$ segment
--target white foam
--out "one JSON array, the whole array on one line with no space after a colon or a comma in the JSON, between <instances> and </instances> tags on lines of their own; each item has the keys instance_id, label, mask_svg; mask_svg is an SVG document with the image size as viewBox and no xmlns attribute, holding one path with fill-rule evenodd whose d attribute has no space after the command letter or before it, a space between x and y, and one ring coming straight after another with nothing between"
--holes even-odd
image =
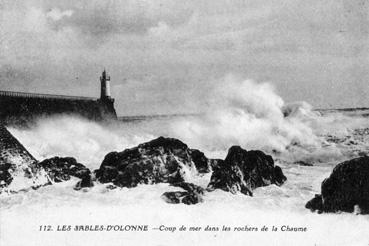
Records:
<instances>
[{"instance_id":1,"label":"white foam","mask_svg":"<svg viewBox=\"0 0 369 246\"><path fill-rule=\"evenodd\" d=\"M368 216L356 216L352 214L317 215L304 208L305 203L320 192L320 185L339 161L357 156L360 152L368 153L368 134L354 130L367 128L369 124L366 118L346 116L340 113L319 114L306 103L286 104L269 84L238 80L228 76L219 87L210 92L208 106L201 108L206 112L200 116L183 116L179 118L152 119L140 122L103 125L71 116L65 116L43 119L30 129L9 129L36 158L41 159L54 156L71 156L92 169L97 169L106 153L115 150L120 151L162 135L180 138L192 148L199 148L209 156L224 158L230 145L240 145L247 149L261 149L272 154L289 180L280 188L274 185L254 190L254 197L235 195L221 191L216 191L206 195L203 203L192 206L167 204L160 197L163 192L181 189L166 184L150 185L141 185L136 188L108 190L101 184L85 191L73 191L76 180L10 196L5 194L0 197L1 209L1 245L76 245L81 243L91 245L111 244L138 245L147 244L147 240L156 245L186 245L190 244L217 245L367 245ZM146 234L132 233L86 233L39 232L38 227L43 224L72 224L135 224L145 223L152 227L162 225L196 225L233 226L256 225L280 226L284 224L309 227L307 233L205 233L163 233L152 231ZM186 170L187 180L204 186L208 183L210 175L194 176L192 170ZM292 163L299 160L315 163L313 167L300 166Z\"/></svg>"}]
</instances>

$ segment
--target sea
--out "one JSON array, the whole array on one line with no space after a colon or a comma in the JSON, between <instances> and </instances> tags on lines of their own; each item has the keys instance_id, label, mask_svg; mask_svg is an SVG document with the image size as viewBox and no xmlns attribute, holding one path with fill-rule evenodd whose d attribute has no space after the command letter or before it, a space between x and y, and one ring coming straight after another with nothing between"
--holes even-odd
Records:
<instances>
[{"instance_id":1,"label":"sea","mask_svg":"<svg viewBox=\"0 0 369 246\"><path fill-rule=\"evenodd\" d=\"M92 170L99 168L104 156L111 151L121 151L160 136L178 138L190 147L202 150L208 158L225 158L228 149L235 144L249 150L258 149L272 155L276 165L280 165L288 181L281 186L272 185L255 189L253 197L216 190L205 195L203 202L195 205L168 204L160 197L164 192L179 190L166 184L144 185L129 189L125 188L108 189L102 183L80 191L72 189L77 181L73 179L69 181L13 194L0 194L0 245L193 245L369 245L369 216L348 213L318 214L305 208L305 203L319 193L322 182L339 162L369 154L369 108L331 109L317 109L305 102L286 103L270 86L245 82L246 86L238 85L237 89L226 88L197 113L188 114L120 117L118 121L101 123L93 122L76 116L64 115L40 119L28 128L8 127L9 131L23 144L36 159L41 160L55 156L72 156ZM77 226L87 228L102 226L148 226L148 231L115 230L110 231L72 230ZM191 173L186 180L206 187L212 174L198 175ZM294 231L286 228L306 228L305 231ZM60 230L64 225L71 230ZM201 227L197 230L190 230L191 227ZM256 232L246 228L257 228Z\"/></svg>"}]
</instances>

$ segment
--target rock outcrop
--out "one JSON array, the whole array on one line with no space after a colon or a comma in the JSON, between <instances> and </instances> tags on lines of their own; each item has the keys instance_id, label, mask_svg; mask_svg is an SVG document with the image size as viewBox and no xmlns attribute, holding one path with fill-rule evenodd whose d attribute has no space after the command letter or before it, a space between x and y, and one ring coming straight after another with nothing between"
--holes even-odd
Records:
<instances>
[{"instance_id":1,"label":"rock outcrop","mask_svg":"<svg viewBox=\"0 0 369 246\"><path fill-rule=\"evenodd\" d=\"M199 173L207 173L211 171L212 170L212 166L215 165L215 160L207 158L204 153L196 149L190 149L189 152L193 162L195 164L196 168Z\"/></svg>"},{"instance_id":2,"label":"rock outcrop","mask_svg":"<svg viewBox=\"0 0 369 246\"><path fill-rule=\"evenodd\" d=\"M189 205L196 204L203 201L203 196L206 190L199 186L195 185L191 183L184 182L180 182L180 183L171 184L172 186L179 187L185 190L186 191L165 192L162 196L162 197L167 203L171 203L175 204L182 203Z\"/></svg>"},{"instance_id":3,"label":"rock outcrop","mask_svg":"<svg viewBox=\"0 0 369 246\"><path fill-rule=\"evenodd\" d=\"M179 140L172 138L160 137L149 142L141 144L136 147L119 152L112 152L106 155L99 169L95 171L97 180L103 183L111 182L116 185L122 187L134 187L140 184L173 183L183 182L187 171L195 170L192 158L188 146Z\"/></svg>"},{"instance_id":4,"label":"rock outcrop","mask_svg":"<svg viewBox=\"0 0 369 246\"><path fill-rule=\"evenodd\" d=\"M79 190L83 188L87 188L92 187L94 186L93 182L92 177L91 175L86 175L82 177L80 181L78 181L74 188L75 190Z\"/></svg>"},{"instance_id":5,"label":"rock outcrop","mask_svg":"<svg viewBox=\"0 0 369 246\"><path fill-rule=\"evenodd\" d=\"M37 161L26 149L6 128L6 127L0 124L0 193L5 188L12 192L32 187L37 187L44 184L48 183L47 175L43 171L38 164Z\"/></svg>"},{"instance_id":6,"label":"rock outcrop","mask_svg":"<svg viewBox=\"0 0 369 246\"><path fill-rule=\"evenodd\" d=\"M238 146L232 146L229 150L227 155L224 161L218 161L218 165L214 167L214 169L208 188L209 192L215 189L220 189L234 193L240 192L246 195L252 195L252 190L258 187L269 185L272 184L281 185L287 180L280 167L274 166L274 162L272 157L263 153L262 151L247 151Z\"/></svg>"},{"instance_id":7,"label":"rock outcrop","mask_svg":"<svg viewBox=\"0 0 369 246\"><path fill-rule=\"evenodd\" d=\"M369 214L369 156L364 156L340 163L334 169L330 176L322 182L321 189L321 195L317 195L306 204L306 208L313 210L311 211L326 212L350 212L359 211L363 214Z\"/></svg>"},{"instance_id":8,"label":"rock outcrop","mask_svg":"<svg viewBox=\"0 0 369 246\"><path fill-rule=\"evenodd\" d=\"M234 193L239 192L250 195L255 188L272 184L281 185L286 179L280 167L274 165L272 157L260 151L247 151L238 146L231 147L225 160L215 159L208 159L201 151L194 149L189 149L187 145L177 139L160 137L149 142L141 144L136 147L119 152L112 152L106 155L99 169L92 174L90 170L71 157L55 157L38 162L27 151L5 128L0 128L0 145L1 149L0 162L0 179L2 186L7 186L13 182L14 177L13 172L19 171L19 166L14 166L9 155L21 157L25 164L21 168L24 176L32 180L36 179L35 173L41 175L46 179L41 185L56 183L70 180L72 176L81 179L75 186L76 191L85 187L92 187L95 180L104 183L111 183L116 187L126 187L130 188L142 184L170 183L174 186L181 188L185 191L167 192L161 196L169 203L175 203L194 204L202 202L205 189L196 185L184 181L192 175L197 175L213 171L207 190L220 189ZM28 188L37 186L32 184Z\"/></svg>"},{"instance_id":9,"label":"rock outcrop","mask_svg":"<svg viewBox=\"0 0 369 246\"><path fill-rule=\"evenodd\" d=\"M65 181L70 180L72 176L82 179L87 179L91 174L90 170L82 164L77 162L75 158L69 157L54 157L52 158L44 160L38 164L45 170L52 182L61 182Z\"/></svg>"},{"instance_id":10,"label":"rock outcrop","mask_svg":"<svg viewBox=\"0 0 369 246\"><path fill-rule=\"evenodd\" d=\"M75 189L79 189L93 186L91 174L90 170L83 165L77 162L74 158L68 157L63 158L55 157L38 162L14 136L2 125L0 125L0 193L5 189L11 192L16 192L20 190L26 190L31 188L35 189L41 186L52 184L52 182L60 182L69 180L72 176L82 179L77 184Z\"/></svg>"},{"instance_id":11,"label":"rock outcrop","mask_svg":"<svg viewBox=\"0 0 369 246\"><path fill-rule=\"evenodd\" d=\"M92 174L90 170L82 164L77 162L75 158L71 157L55 157L46 159L39 163L39 164L45 171L48 175L50 181L56 183L70 180L73 176L82 180L78 181L75 187L75 190L80 190L80 189L93 186L92 178L91 176Z\"/></svg>"}]
</instances>

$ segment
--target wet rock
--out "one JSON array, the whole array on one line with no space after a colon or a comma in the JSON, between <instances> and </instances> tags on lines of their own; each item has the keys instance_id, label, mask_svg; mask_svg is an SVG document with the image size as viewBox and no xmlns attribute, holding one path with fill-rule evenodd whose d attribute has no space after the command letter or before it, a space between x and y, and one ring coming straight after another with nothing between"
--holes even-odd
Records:
<instances>
[{"instance_id":1,"label":"wet rock","mask_svg":"<svg viewBox=\"0 0 369 246\"><path fill-rule=\"evenodd\" d=\"M369 156L364 156L340 163L334 169L330 176L322 182L321 191L321 195L316 196L306 204L306 208L326 212L354 212L354 210L359 211L363 214L369 214Z\"/></svg>"},{"instance_id":2,"label":"wet rock","mask_svg":"<svg viewBox=\"0 0 369 246\"><path fill-rule=\"evenodd\" d=\"M313 164L309 162L305 161L297 161L293 163L299 165L304 166L313 166Z\"/></svg>"},{"instance_id":3,"label":"wet rock","mask_svg":"<svg viewBox=\"0 0 369 246\"><path fill-rule=\"evenodd\" d=\"M104 187L109 190L113 190L119 188L115 185L111 184L108 184Z\"/></svg>"},{"instance_id":4,"label":"wet rock","mask_svg":"<svg viewBox=\"0 0 369 246\"><path fill-rule=\"evenodd\" d=\"M161 195L162 199L168 203L177 204L181 203L183 198L189 193L187 192L181 191L177 191L175 192L166 192Z\"/></svg>"},{"instance_id":5,"label":"wet rock","mask_svg":"<svg viewBox=\"0 0 369 246\"><path fill-rule=\"evenodd\" d=\"M94 186L91 175L90 174L86 174L86 175L82 177L80 181L78 182L77 183L74 189L77 190L79 190L83 188L87 188L92 187Z\"/></svg>"},{"instance_id":6,"label":"wet rock","mask_svg":"<svg viewBox=\"0 0 369 246\"><path fill-rule=\"evenodd\" d=\"M83 165L77 162L74 158L68 157L64 158L56 157L45 160L39 163L14 136L2 125L0 125L0 194L5 189L11 192L16 192L20 190L36 189L42 186L51 184L53 182L60 182L68 180L73 176L82 179L77 185L76 189L93 186L90 170Z\"/></svg>"},{"instance_id":7,"label":"wet rock","mask_svg":"<svg viewBox=\"0 0 369 246\"><path fill-rule=\"evenodd\" d=\"M181 183L170 184L173 186L179 187L185 190L185 191L166 192L161 196L167 203L171 203L176 204L183 203L189 205L196 204L203 201L203 196L205 191L202 187L195 185L191 183L183 182L179 182Z\"/></svg>"},{"instance_id":8,"label":"wet rock","mask_svg":"<svg viewBox=\"0 0 369 246\"><path fill-rule=\"evenodd\" d=\"M196 149L190 149L189 152L193 162L195 164L196 168L199 173L207 173L211 171L211 165L212 161L207 158L204 154L204 153Z\"/></svg>"},{"instance_id":9,"label":"wet rock","mask_svg":"<svg viewBox=\"0 0 369 246\"><path fill-rule=\"evenodd\" d=\"M172 138L160 137L149 142L141 144L136 147L119 152L112 152L106 155L99 169L95 171L97 180L103 183L107 183L111 182L116 185L122 187L134 187L138 184L173 183L184 181L186 170L194 169L194 164L190 152L191 152L187 145L179 140Z\"/></svg>"},{"instance_id":10,"label":"wet rock","mask_svg":"<svg viewBox=\"0 0 369 246\"><path fill-rule=\"evenodd\" d=\"M224 160L220 159L209 159L211 170L217 169L219 166L223 164Z\"/></svg>"},{"instance_id":11,"label":"wet rock","mask_svg":"<svg viewBox=\"0 0 369 246\"><path fill-rule=\"evenodd\" d=\"M8 131L6 127L0 124L0 193L5 189L14 192L25 189L33 187L37 187L48 183L47 175L43 172L42 168L39 166L37 161L17 139Z\"/></svg>"},{"instance_id":12,"label":"wet rock","mask_svg":"<svg viewBox=\"0 0 369 246\"><path fill-rule=\"evenodd\" d=\"M243 174L241 168L235 165L229 165L229 163L223 162L219 162L214 170L207 188L208 191L212 191L216 189L221 189L228 192L235 194L239 192L243 193L243 194L252 196L252 192L251 190L243 179Z\"/></svg>"},{"instance_id":13,"label":"wet rock","mask_svg":"<svg viewBox=\"0 0 369 246\"><path fill-rule=\"evenodd\" d=\"M10 174L12 165L10 163L2 162L0 164L0 187L2 188L8 186L11 182L13 178L12 177L11 172Z\"/></svg>"},{"instance_id":14,"label":"wet rock","mask_svg":"<svg viewBox=\"0 0 369 246\"><path fill-rule=\"evenodd\" d=\"M316 194L315 197L308 202L307 203L305 206L307 208L311 210L311 211L315 211L316 209L316 211L321 212L323 211L323 203L322 196L318 194Z\"/></svg>"},{"instance_id":15,"label":"wet rock","mask_svg":"<svg viewBox=\"0 0 369 246\"><path fill-rule=\"evenodd\" d=\"M223 161L218 161L218 163L214 168L208 188L209 192L215 189L220 189L234 193L240 192L246 195L252 196L252 190L258 187L269 185L272 184L281 185L287 180L280 167L274 166L274 162L271 156L265 154L261 151L247 151L238 146L232 146L229 150L226 159Z\"/></svg>"},{"instance_id":16,"label":"wet rock","mask_svg":"<svg viewBox=\"0 0 369 246\"><path fill-rule=\"evenodd\" d=\"M274 176L273 183L279 186L281 186L287 179L285 175L284 175L282 170L279 166L275 166L274 169Z\"/></svg>"},{"instance_id":17,"label":"wet rock","mask_svg":"<svg viewBox=\"0 0 369 246\"><path fill-rule=\"evenodd\" d=\"M76 177L82 179L87 179L91 174L90 170L82 164L77 162L75 158L69 157L55 157L43 160L39 164L47 173L50 178L52 182L60 182L70 180L71 176ZM82 184L88 184L85 180Z\"/></svg>"}]
</instances>

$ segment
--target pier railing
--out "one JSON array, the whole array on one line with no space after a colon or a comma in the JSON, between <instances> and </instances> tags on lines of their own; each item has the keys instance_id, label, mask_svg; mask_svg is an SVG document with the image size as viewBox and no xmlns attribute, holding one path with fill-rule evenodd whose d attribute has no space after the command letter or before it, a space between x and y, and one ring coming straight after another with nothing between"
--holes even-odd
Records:
<instances>
[{"instance_id":1,"label":"pier railing","mask_svg":"<svg viewBox=\"0 0 369 246\"><path fill-rule=\"evenodd\" d=\"M72 96L62 95L45 94L35 93L18 92L10 91L0 91L0 96L16 97L29 98L40 98L55 99L74 100L97 100L97 98L91 97Z\"/></svg>"}]
</instances>

